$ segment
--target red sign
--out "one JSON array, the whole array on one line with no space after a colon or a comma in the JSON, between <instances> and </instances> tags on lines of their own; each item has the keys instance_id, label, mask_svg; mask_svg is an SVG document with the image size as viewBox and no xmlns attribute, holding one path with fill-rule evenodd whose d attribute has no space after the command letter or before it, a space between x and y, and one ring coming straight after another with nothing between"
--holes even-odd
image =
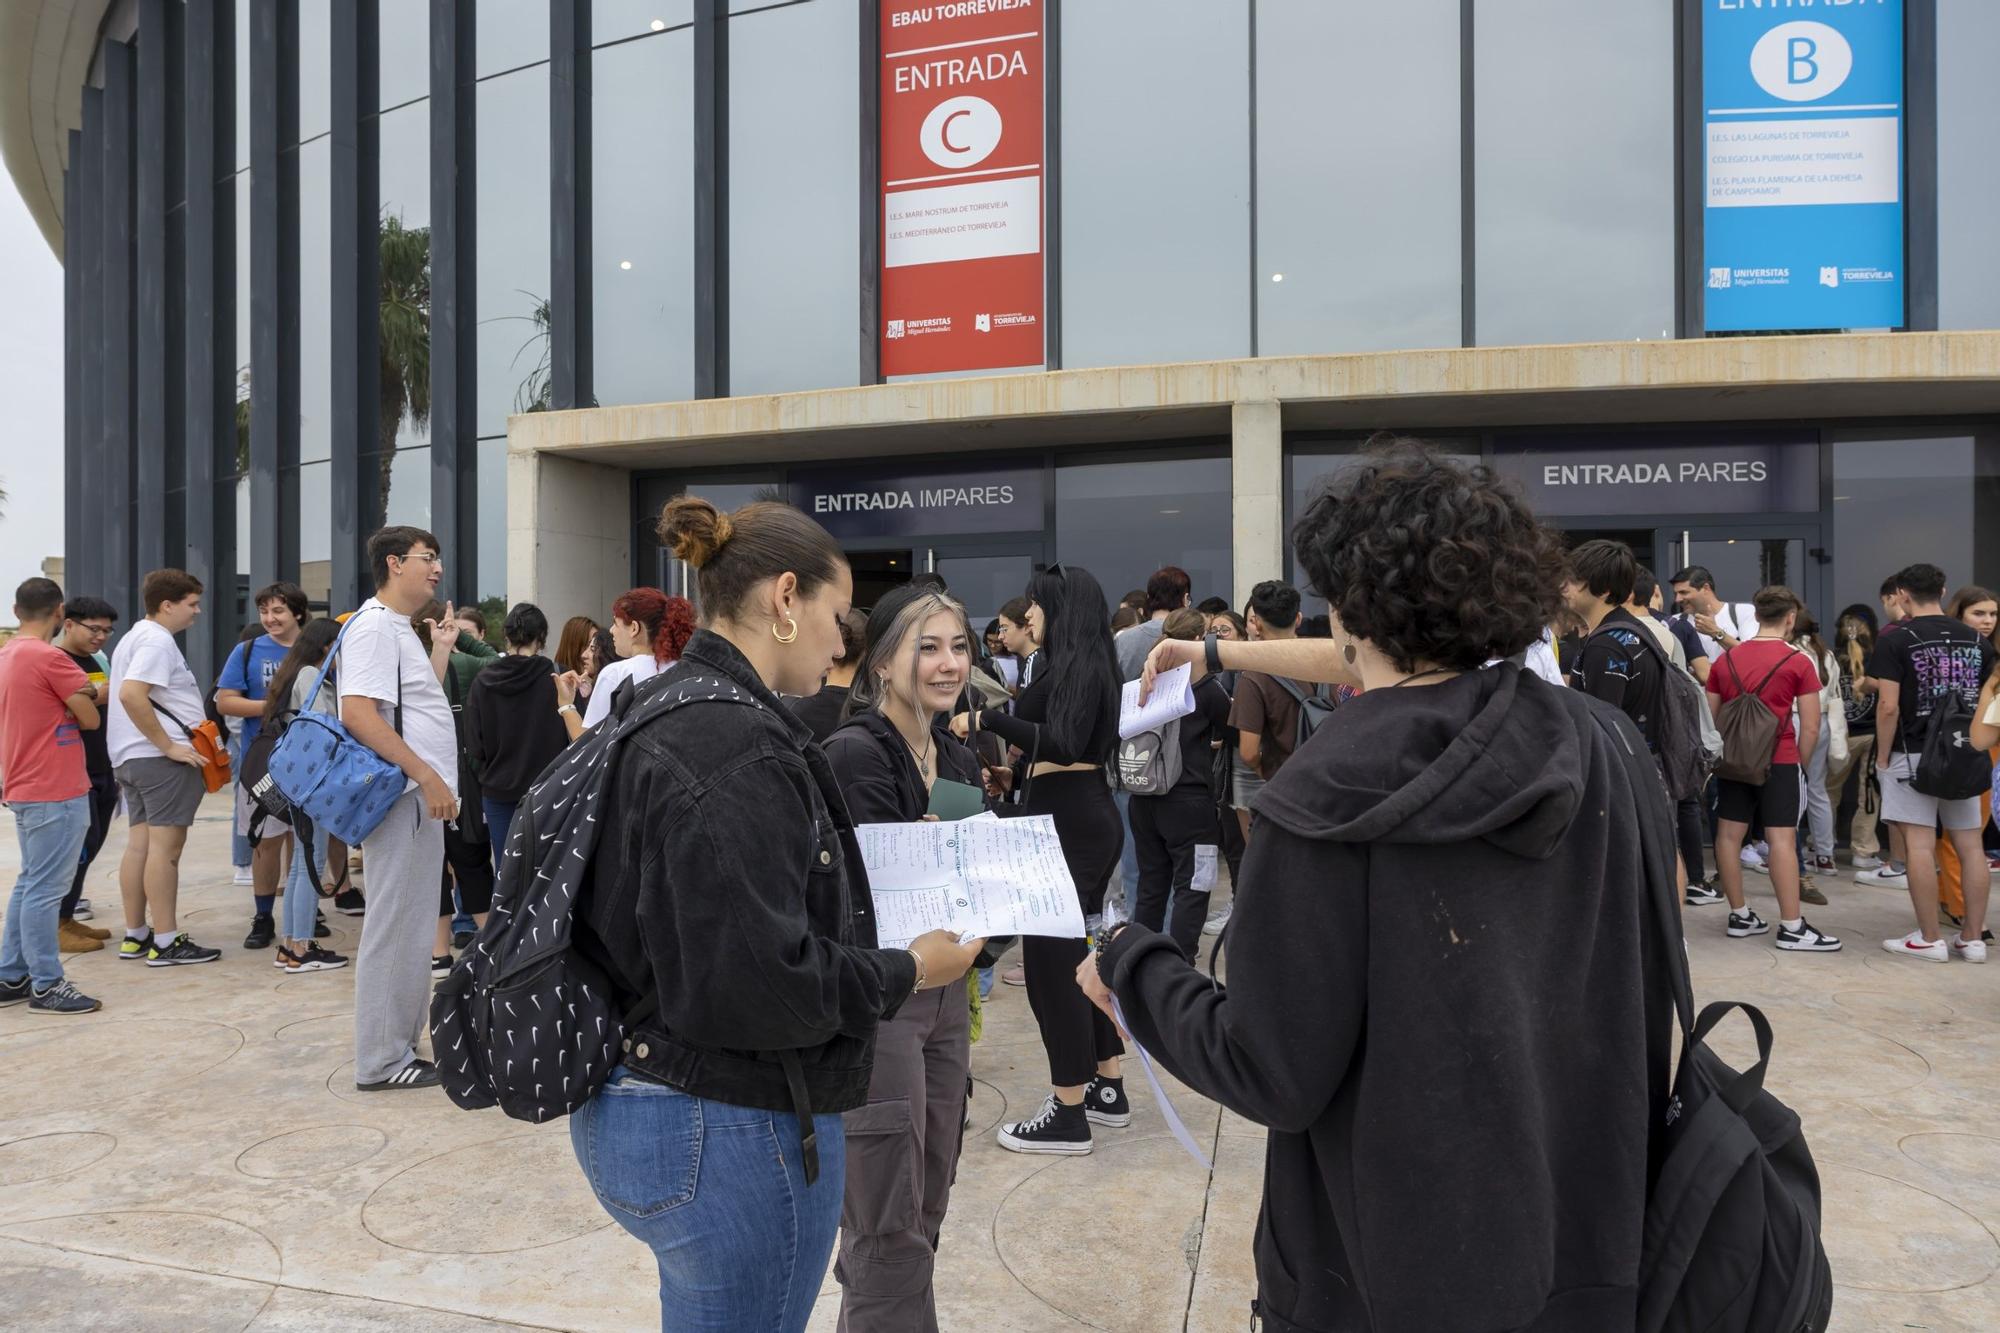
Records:
<instances>
[{"instance_id":1,"label":"red sign","mask_svg":"<svg viewBox=\"0 0 2000 1333\"><path fill-rule=\"evenodd\" d=\"M1043 364L1042 171L1044 112L1042 5L1038 0L884 0L881 13L881 181L883 217L881 367L884 376Z\"/></svg>"}]
</instances>

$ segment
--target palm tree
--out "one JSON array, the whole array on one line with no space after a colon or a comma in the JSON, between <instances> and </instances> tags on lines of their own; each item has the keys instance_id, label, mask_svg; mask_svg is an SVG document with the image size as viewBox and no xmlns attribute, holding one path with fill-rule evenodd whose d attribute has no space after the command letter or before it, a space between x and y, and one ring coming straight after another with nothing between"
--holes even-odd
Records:
<instances>
[{"instance_id":1,"label":"palm tree","mask_svg":"<svg viewBox=\"0 0 2000 1333\"><path fill-rule=\"evenodd\" d=\"M516 289L531 302L531 312L526 318L534 328L515 355L512 365L518 367L523 356L533 351L536 359L517 389L514 408L518 414L549 411L552 399L551 341L552 319L550 300L521 289ZM517 315L502 318L523 318Z\"/></svg>"},{"instance_id":2,"label":"palm tree","mask_svg":"<svg viewBox=\"0 0 2000 1333\"><path fill-rule=\"evenodd\" d=\"M431 408L430 343L430 233L428 227L406 228L399 216L385 215L379 225L378 254L380 288L379 343L378 492L373 527L386 523L397 437L406 418L418 430L427 429Z\"/></svg>"}]
</instances>

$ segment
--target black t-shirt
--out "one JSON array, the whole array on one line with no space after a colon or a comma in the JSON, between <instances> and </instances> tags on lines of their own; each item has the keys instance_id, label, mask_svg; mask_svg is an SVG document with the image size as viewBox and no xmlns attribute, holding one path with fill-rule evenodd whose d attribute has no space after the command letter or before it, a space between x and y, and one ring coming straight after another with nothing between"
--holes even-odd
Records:
<instances>
[{"instance_id":1,"label":"black t-shirt","mask_svg":"<svg viewBox=\"0 0 2000 1333\"><path fill-rule=\"evenodd\" d=\"M1931 716L1938 701L1948 692L1958 692L1969 711L1976 708L1982 685L2000 657L1990 642L1974 629L1944 614L1919 615L1884 632L1869 663L1869 674L1879 680L1898 684L1899 729L1892 747L1896 753L1921 753Z\"/></svg>"},{"instance_id":2,"label":"black t-shirt","mask_svg":"<svg viewBox=\"0 0 2000 1333\"><path fill-rule=\"evenodd\" d=\"M100 722L98 728L81 731L85 752L87 775L96 786L114 781L112 766L108 756L108 705L100 705ZM103 686L106 680L105 666L93 656L69 652L65 649L66 654L89 676L94 686Z\"/></svg>"},{"instance_id":3,"label":"black t-shirt","mask_svg":"<svg viewBox=\"0 0 2000 1333\"><path fill-rule=\"evenodd\" d=\"M1611 610L1584 643L1569 672L1569 685L1621 709L1636 724L1652 752L1658 753L1664 654L1652 630L1623 607Z\"/></svg>"}]
</instances>

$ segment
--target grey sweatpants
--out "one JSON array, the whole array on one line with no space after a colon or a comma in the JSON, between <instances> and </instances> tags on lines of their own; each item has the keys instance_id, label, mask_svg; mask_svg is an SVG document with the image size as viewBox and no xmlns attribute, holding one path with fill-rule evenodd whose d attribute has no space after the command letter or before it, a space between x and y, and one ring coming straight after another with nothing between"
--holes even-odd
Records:
<instances>
[{"instance_id":1,"label":"grey sweatpants","mask_svg":"<svg viewBox=\"0 0 2000 1333\"><path fill-rule=\"evenodd\" d=\"M893 1018L878 1027L867 1105L844 1115L847 1154L845 1188L836 1275L843 1288L840 1333L937 1333L932 1281L936 1250L961 1149L970 1060L967 982L963 981L912 996Z\"/></svg>"},{"instance_id":2,"label":"grey sweatpants","mask_svg":"<svg viewBox=\"0 0 2000 1333\"><path fill-rule=\"evenodd\" d=\"M430 961L438 914L438 887L444 856L444 825L426 816L420 790L411 789L394 804L380 825L362 843L366 910L356 966L355 1081L362 1084L384 1081L407 1066L416 1056L416 1044L426 1029L431 992Z\"/></svg>"}]
</instances>

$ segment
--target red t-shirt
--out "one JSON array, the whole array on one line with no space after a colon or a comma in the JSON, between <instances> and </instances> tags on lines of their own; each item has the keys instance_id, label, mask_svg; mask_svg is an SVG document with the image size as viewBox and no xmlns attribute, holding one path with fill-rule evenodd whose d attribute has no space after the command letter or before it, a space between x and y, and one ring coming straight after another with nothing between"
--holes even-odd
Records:
<instances>
[{"instance_id":1,"label":"red t-shirt","mask_svg":"<svg viewBox=\"0 0 2000 1333\"><path fill-rule=\"evenodd\" d=\"M1754 639L1742 641L1713 664L1705 688L1723 703L1753 690L1778 719L1778 734L1772 763L1796 765L1801 761L1793 721L1793 703L1800 696L1817 695L1823 686L1808 654L1778 640ZM1766 676L1783 658L1785 663L1764 684ZM1824 733L1817 743L1826 743Z\"/></svg>"},{"instance_id":2,"label":"red t-shirt","mask_svg":"<svg viewBox=\"0 0 2000 1333\"><path fill-rule=\"evenodd\" d=\"M89 686L88 677L64 651L39 639L17 637L0 650L0 798L11 804L67 800L88 793L90 787L81 732L65 701Z\"/></svg>"}]
</instances>

